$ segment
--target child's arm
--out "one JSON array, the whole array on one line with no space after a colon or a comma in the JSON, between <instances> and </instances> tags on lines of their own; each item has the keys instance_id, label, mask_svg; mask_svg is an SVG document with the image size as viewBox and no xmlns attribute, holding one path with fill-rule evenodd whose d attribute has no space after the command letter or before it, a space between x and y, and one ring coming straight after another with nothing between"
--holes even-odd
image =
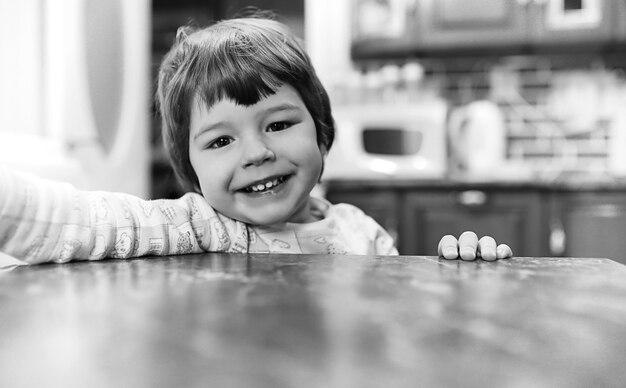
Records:
<instances>
[{"instance_id":1,"label":"child's arm","mask_svg":"<svg viewBox=\"0 0 626 388\"><path fill-rule=\"evenodd\" d=\"M455 259L459 258L470 261L480 257L485 260L490 261L512 257L512 250L508 245L504 244L497 245L496 241L490 236L485 236L479 239L475 233L470 231L466 231L460 235L459 239L451 235L446 235L440 240L438 248L438 255L446 259Z\"/></svg>"},{"instance_id":2,"label":"child's arm","mask_svg":"<svg viewBox=\"0 0 626 388\"><path fill-rule=\"evenodd\" d=\"M188 194L176 200L145 201L131 195L119 193L81 191L68 184L44 180L33 176L13 172L0 166L0 250L28 263L55 262L64 262L72 260L98 260L106 257L125 258L149 255L165 255L213 251L240 251L248 248L240 241L247 241L247 231L245 226L220 216L197 194Z\"/></svg>"}]
</instances>

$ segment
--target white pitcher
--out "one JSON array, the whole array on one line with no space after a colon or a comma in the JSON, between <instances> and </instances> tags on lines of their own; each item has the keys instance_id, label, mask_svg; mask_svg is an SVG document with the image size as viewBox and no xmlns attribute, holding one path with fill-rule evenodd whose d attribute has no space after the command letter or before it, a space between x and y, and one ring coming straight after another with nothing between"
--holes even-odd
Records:
<instances>
[{"instance_id":1,"label":"white pitcher","mask_svg":"<svg viewBox=\"0 0 626 388\"><path fill-rule=\"evenodd\" d=\"M488 175L501 167L506 160L506 130L504 116L497 104L487 100L477 100L454 110L450 115L448 125L450 144L454 156L468 174Z\"/></svg>"}]
</instances>

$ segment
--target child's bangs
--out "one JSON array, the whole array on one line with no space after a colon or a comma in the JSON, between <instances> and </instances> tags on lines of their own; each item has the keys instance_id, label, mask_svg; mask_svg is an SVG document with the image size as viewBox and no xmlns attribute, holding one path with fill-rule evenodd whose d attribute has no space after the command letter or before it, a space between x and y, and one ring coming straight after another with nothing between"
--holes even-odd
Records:
<instances>
[{"instance_id":1,"label":"child's bangs","mask_svg":"<svg viewBox=\"0 0 626 388\"><path fill-rule=\"evenodd\" d=\"M253 105L265 97L274 94L279 87L285 84L296 86L306 78L308 64L295 42L286 41L282 32L278 31L269 32L265 29L246 29L240 28L233 33L229 29L220 35L222 39L218 39L215 45L204 46L198 62L199 67L205 66L201 71L200 93L205 101L209 106L222 99L227 98L245 106Z\"/></svg>"},{"instance_id":2,"label":"child's bangs","mask_svg":"<svg viewBox=\"0 0 626 388\"><path fill-rule=\"evenodd\" d=\"M274 66L251 56L239 57L231 61L224 61L207 67L212 71L207 71L200 83L199 88L204 103L210 106L223 99L230 99L243 106L250 106L264 98L275 93L277 89L285 83L292 84L298 77L283 66Z\"/></svg>"}]
</instances>

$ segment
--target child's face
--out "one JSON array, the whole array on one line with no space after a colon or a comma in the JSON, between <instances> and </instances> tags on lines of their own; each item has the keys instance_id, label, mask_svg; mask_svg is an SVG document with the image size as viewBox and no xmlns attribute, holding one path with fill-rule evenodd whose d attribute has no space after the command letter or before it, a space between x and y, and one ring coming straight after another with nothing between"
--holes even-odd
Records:
<instances>
[{"instance_id":1,"label":"child's face","mask_svg":"<svg viewBox=\"0 0 626 388\"><path fill-rule=\"evenodd\" d=\"M198 177L203 195L214 209L227 216L245 222L258 225L269 225L284 222L309 222L313 220L309 207L309 194L319 178L325 152L318 147L314 121L297 91L290 86L284 85L274 94L250 106L237 105L233 100L221 100L208 109L198 98L193 105L190 121L190 161Z\"/></svg>"}]
</instances>

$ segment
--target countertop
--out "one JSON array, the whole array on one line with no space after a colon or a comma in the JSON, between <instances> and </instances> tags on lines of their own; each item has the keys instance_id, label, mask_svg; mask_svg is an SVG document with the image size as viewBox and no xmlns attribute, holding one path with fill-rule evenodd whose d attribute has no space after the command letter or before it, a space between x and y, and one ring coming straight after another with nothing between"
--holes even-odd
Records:
<instances>
[{"instance_id":1,"label":"countertop","mask_svg":"<svg viewBox=\"0 0 626 388\"><path fill-rule=\"evenodd\" d=\"M495 262L446 261L437 257L415 256L385 257L257 254L205 254L185 256L42 265L16 268L0 274L0 386L5 387L305 387L621 387L626 379L626 267L607 259L521 257Z\"/></svg>"},{"instance_id":2,"label":"countertop","mask_svg":"<svg viewBox=\"0 0 626 388\"><path fill-rule=\"evenodd\" d=\"M626 177L601 174L577 174L542 175L520 177L513 175L508 177L504 175L495 177L485 176L472 176L460 174L453 174L438 178L411 178L377 177L369 179L364 178L356 179L331 179L322 181L326 187L344 189L368 187L377 188L409 189L413 188L428 189L450 189L454 190L481 189L524 190L559 191L626 191Z\"/></svg>"}]
</instances>

